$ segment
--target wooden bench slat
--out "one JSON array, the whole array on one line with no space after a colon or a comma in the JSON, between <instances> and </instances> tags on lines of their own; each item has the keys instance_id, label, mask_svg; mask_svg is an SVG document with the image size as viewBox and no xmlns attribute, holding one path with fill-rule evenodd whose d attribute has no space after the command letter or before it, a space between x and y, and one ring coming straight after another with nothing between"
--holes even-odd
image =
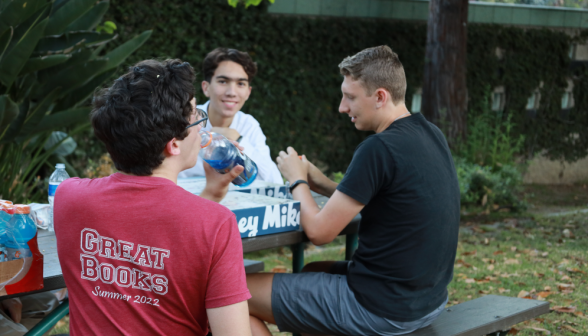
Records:
<instances>
[{"instance_id":1,"label":"wooden bench slat","mask_svg":"<svg viewBox=\"0 0 588 336\"><path fill-rule=\"evenodd\" d=\"M498 331L506 330L516 324L533 318L543 314L549 313L549 303L544 301L532 300L500 296L492 295L488 295L483 297L453 306L444 310L437 320L436 320L429 326L406 335L415 336L477 336L486 335Z\"/></svg>"},{"instance_id":2,"label":"wooden bench slat","mask_svg":"<svg viewBox=\"0 0 588 336\"><path fill-rule=\"evenodd\" d=\"M251 273L255 273L264 271L264 262L260 261L244 259L245 272L248 274Z\"/></svg>"}]
</instances>

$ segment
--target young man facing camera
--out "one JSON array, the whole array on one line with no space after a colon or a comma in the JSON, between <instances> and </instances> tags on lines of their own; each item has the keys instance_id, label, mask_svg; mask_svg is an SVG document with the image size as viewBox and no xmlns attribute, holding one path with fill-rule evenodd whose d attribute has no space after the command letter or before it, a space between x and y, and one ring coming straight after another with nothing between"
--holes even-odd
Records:
<instances>
[{"instance_id":1,"label":"young man facing camera","mask_svg":"<svg viewBox=\"0 0 588 336\"><path fill-rule=\"evenodd\" d=\"M332 241L359 212L363 215L359 229L359 245L350 262L321 262L308 264L301 274L254 274L246 278L252 297L249 302L253 335L270 335L262 320L277 324L281 331L315 334L360 335L402 335L429 325L440 314L448 299L447 286L452 278L458 233L460 198L456 172L446 140L440 130L419 114L410 115L404 103L406 84L404 70L396 54L387 46L366 49L344 60L339 66L344 79L341 87L343 95L338 111L348 114L358 130L376 132L358 146L343 180L338 184L328 179L304 157L300 159L291 146L276 159L282 173L292 184L294 199L301 201L301 225L312 243L321 245ZM331 198L323 208L319 210L310 193L311 189Z\"/></svg>"},{"instance_id":2,"label":"young man facing camera","mask_svg":"<svg viewBox=\"0 0 588 336\"><path fill-rule=\"evenodd\" d=\"M234 214L218 203L227 192L229 182L244 170L240 165L224 176L205 166L207 186L199 198L176 185L177 173L195 164L200 148L201 137L198 133L208 120L195 109L192 66L177 60L158 61L148 60L137 64L111 86L95 96L91 120L96 136L104 142L119 173L104 178L88 179L71 178L61 184L56 193L54 214L58 253L69 295L71 335L206 335L210 328L215 336L250 335L246 300L251 297L246 286L241 242Z\"/></svg>"},{"instance_id":3,"label":"young man facing camera","mask_svg":"<svg viewBox=\"0 0 588 336\"><path fill-rule=\"evenodd\" d=\"M216 132L222 134L230 140L237 141L244 147L244 151L257 165L259 172L258 178L263 181L283 184L283 180L275 163L271 160L269 148L266 144L266 138L261 129L260 125L254 117L239 111L243 106L250 96L252 88L250 84L257 71L257 67L248 54L234 49L218 48L210 52L203 61L203 70L204 80L201 85L204 93L209 99L206 103L197 107L208 113L209 123L203 130ZM199 159L194 167L180 173L179 177L204 176L203 160Z\"/></svg>"}]
</instances>

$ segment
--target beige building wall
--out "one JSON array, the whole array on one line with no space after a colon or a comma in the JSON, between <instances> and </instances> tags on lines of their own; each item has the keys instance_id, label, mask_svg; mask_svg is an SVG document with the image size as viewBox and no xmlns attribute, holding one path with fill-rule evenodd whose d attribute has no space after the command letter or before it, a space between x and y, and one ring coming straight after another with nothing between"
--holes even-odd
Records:
<instances>
[{"instance_id":1,"label":"beige building wall","mask_svg":"<svg viewBox=\"0 0 588 336\"><path fill-rule=\"evenodd\" d=\"M553 161L541 156L539 156L529 162L529 167L523 177L524 184L569 184L588 181L588 157L571 164L566 162L562 163L559 161Z\"/></svg>"}]
</instances>

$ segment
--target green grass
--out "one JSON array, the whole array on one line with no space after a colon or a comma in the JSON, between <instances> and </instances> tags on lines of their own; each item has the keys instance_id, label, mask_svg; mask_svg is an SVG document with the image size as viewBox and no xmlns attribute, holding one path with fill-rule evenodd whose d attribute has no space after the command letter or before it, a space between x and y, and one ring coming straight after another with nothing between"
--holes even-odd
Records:
<instances>
[{"instance_id":1,"label":"green grass","mask_svg":"<svg viewBox=\"0 0 588 336\"><path fill-rule=\"evenodd\" d=\"M520 330L517 335L534 335L542 333L529 328L541 328L550 331L552 335L574 335L573 328L580 334L588 333L588 290L586 273L588 272L588 213L554 217L538 216L534 218L514 218L497 223L490 227L496 230L488 230L480 223L471 222L461 229L453 280L449 287L450 297L450 306L488 294L525 297L549 301L552 308L556 306L568 307L573 313L562 313L554 312L515 326ZM563 230L569 230L569 235ZM567 292L564 287L569 287Z\"/></svg>"}]
</instances>

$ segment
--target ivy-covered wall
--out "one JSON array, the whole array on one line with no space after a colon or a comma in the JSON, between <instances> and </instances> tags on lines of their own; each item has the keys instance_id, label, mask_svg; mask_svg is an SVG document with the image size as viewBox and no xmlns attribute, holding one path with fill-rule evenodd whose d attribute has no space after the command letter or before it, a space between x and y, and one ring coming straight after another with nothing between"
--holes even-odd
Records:
<instances>
[{"instance_id":1,"label":"ivy-covered wall","mask_svg":"<svg viewBox=\"0 0 588 336\"><path fill-rule=\"evenodd\" d=\"M408 80L407 105L410 109L413 90L421 86L426 36L426 23L395 22L384 20L279 16L267 14L267 5L247 9L230 7L225 0L153 0L148 3L136 0L113 0L106 17L116 23L122 42L147 29L153 29L153 34L145 46L128 59L129 65L145 58L180 58L191 63L200 72L202 58L215 47L223 46L248 51L258 64L259 74L252 82L253 92L243 110L257 118L266 134L273 156L290 145L319 164L327 165L330 171L344 171L351 159L354 149L369 133L356 131L346 115L338 113L341 78L337 66L343 58L368 47L386 44L396 51L404 65ZM482 110L482 101L489 88L504 84L506 91L506 108L527 138L527 150L536 152L546 149L555 157L573 159L586 155L588 144L588 92L588 67L576 69L575 109L562 115L559 105L570 67L568 52L572 39L564 33L554 31L470 24L468 36L468 72L469 106L473 117ZM524 108L528 97L540 82L544 81L540 110L531 118ZM504 48L504 57L500 61L495 54L496 47ZM200 92L197 99L203 103L206 99ZM570 137L571 132L580 135Z\"/></svg>"}]
</instances>

